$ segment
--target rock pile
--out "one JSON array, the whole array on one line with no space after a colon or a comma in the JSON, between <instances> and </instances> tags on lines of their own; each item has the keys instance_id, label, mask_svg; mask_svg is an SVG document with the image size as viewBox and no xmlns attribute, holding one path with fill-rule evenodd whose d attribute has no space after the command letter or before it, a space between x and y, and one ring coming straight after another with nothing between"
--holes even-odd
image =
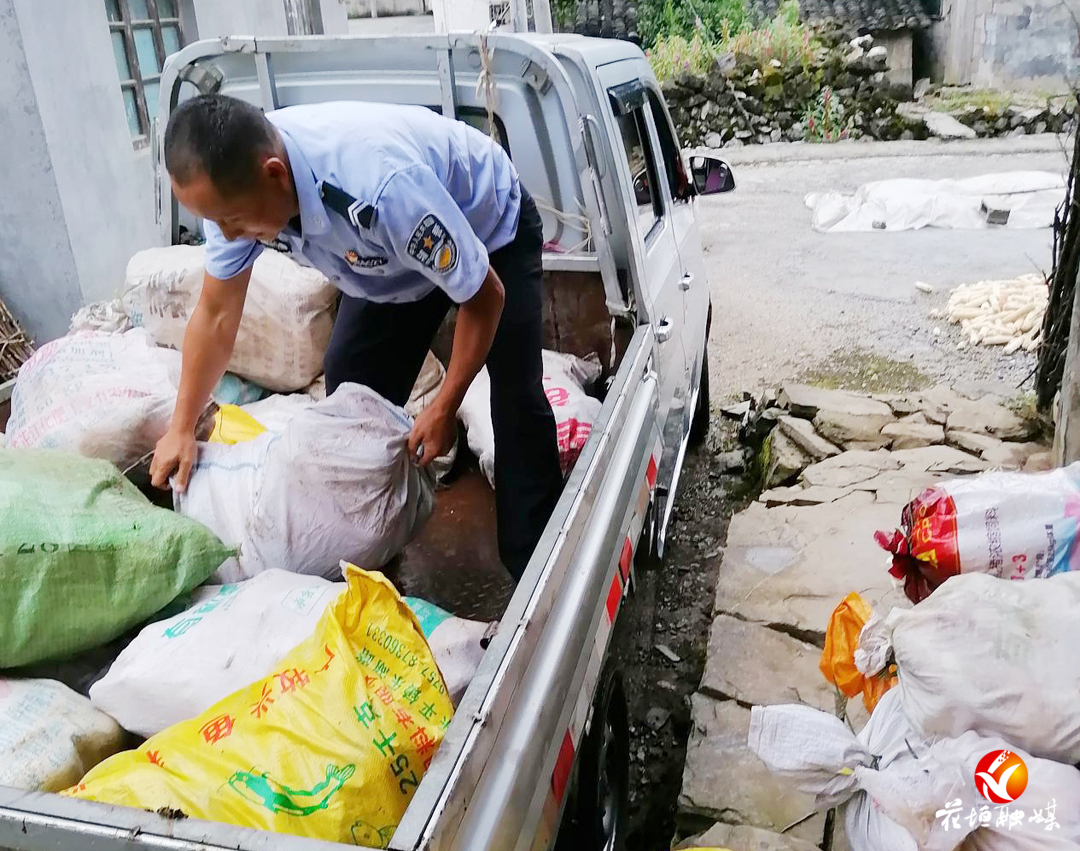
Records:
<instances>
[{"instance_id":1,"label":"rock pile","mask_svg":"<svg viewBox=\"0 0 1080 851\"><path fill-rule=\"evenodd\" d=\"M1056 99L1044 106L1028 106L1010 105L1001 110L985 106L969 105L950 113L961 123L971 128L977 137L994 137L1066 132L1072 125L1075 117L1074 105L1066 99Z\"/></svg>"},{"instance_id":2,"label":"rock pile","mask_svg":"<svg viewBox=\"0 0 1080 851\"><path fill-rule=\"evenodd\" d=\"M897 105L912 96L912 88L890 83L886 77L887 59L883 49L863 47L868 35L851 43L836 38L812 65L784 65L776 58L762 67L752 56L729 54L718 57L713 74L700 77L687 72L661 86L684 146L737 147L746 144L802 140L808 131L803 119L825 86L831 88L845 125L849 120L852 133L877 139L926 138L925 127L896 114Z\"/></svg>"},{"instance_id":3,"label":"rock pile","mask_svg":"<svg viewBox=\"0 0 1080 851\"><path fill-rule=\"evenodd\" d=\"M1049 469L1049 455L1031 441L1039 428L1010 410L1000 398L981 396L976 390L965 394L943 385L920 393L883 395L874 397L794 383L784 385L775 402L747 413L743 433L761 435L764 422L768 431L758 455L764 502L771 504L815 504L834 499L870 476L859 477L880 462L868 458L880 450L911 451L944 447L916 457L932 459L920 473L950 474L976 472L993 467L1008 470Z\"/></svg>"}]
</instances>

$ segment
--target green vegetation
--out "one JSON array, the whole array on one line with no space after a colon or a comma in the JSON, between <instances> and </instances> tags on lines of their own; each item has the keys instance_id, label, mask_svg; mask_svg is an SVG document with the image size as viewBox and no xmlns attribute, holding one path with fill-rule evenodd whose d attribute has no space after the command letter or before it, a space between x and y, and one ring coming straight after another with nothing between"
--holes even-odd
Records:
<instances>
[{"instance_id":1,"label":"green vegetation","mask_svg":"<svg viewBox=\"0 0 1080 851\"><path fill-rule=\"evenodd\" d=\"M969 107L981 108L996 114L1002 113L1012 102L1012 97L1010 93L1001 91L958 88L945 88L927 98L927 105L935 110L945 112L957 112Z\"/></svg>"},{"instance_id":2,"label":"green vegetation","mask_svg":"<svg viewBox=\"0 0 1080 851\"><path fill-rule=\"evenodd\" d=\"M845 122L845 110L843 105L834 95L831 87L825 86L803 116L803 121L806 128L805 140L811 142L836 142L854 136L853 121L850 117Z\"/></svg>"},{"instance_id":3,"label":"green vegetation","mask_svg":"<svg viewBox=\"0 0 1080 851\"><path fill-rule=\"evenodd\" d=\"M644 47L650 48L669 38L692 39L699 35L709 42L714 43L741 31L747 24L749 15L746 0L641 0L638 6L638 28Z\"/></svg>"},{"instance_id":4,"label":"green vegetation","mask_svg":"<svg viewBox=\"0 0 1080 851\"><path fill-rule=\"evenodd\" d=\"M688 39L680 35L671 36L660 40L652 48L645 50L654 72L661 82L672 80L682 73L689 73L699 77L710 74L718 50L699 33L695 33L692 38Z\"/></svg>"},{"instance_id":5,"label":"green vegetation","mask_svg":"<svg viewBox=\"0 0 1080 851\"><path fill-rule=\"evenodd\" d=\"M1072 96L1055 94L1044 91L1006 91L968 88L964 87L944 87L930 93L926 99L927 106L938 111L956 113L971 109L981 109L991 114L998 115L1003 114L1010 105L1021 109L1044 108L1057 102L1064 104L1070 102Z\"/></svg>"},{"instance_id":6,"label":"green vegetation","mask_svg":"<svg viewBox=\"0 0 1080 851\"><path fill-rule=\"evenodd\" d=\"M755 28L746 28L738 32L733 32L721 45L722 50L751 57L761 69L776 68L778 62L780 68L798 67L807 68L817 59L822 46L810 29L799 23L799 6L797 0L784 0L775 18Z\"/></svg>"},{"instance_id":7,"label":"green vegetation","mask_svg":"<svg viewBox=\"0 0 1080 851\"><path fill-rule=\"evenodd\" d=\"M808 68L818 57L821 46L810 30L799 23L798 0L786 0L774 19L758 27L749 27L744 7L741 16L733 11L728 18L714 18L709 26L702 20L687 32L681 19L674 15L672 0L665 0L661 17L665 25L646 50L655 73L661 82L673 79L682 73L710 75L716 57L728 52L756 67L765 78L777 75L783 69L793 67ZM723 0L723 5L735 10L738 5L731 0Z\"/></svg>"},{"instance_id":8,"label":"green vegetation","mask_svg":"<svg viewBox=\"0 0 1080 851\"><path fill-rule=\"evenodd\" d=\"M827 389L840 389L868 393L904 392L926 388L931 384L931 379L909 361L897 361L872 352L858 349L833 353L824 364L803 373L799 380Z\"/></svg>"}]
</instances>

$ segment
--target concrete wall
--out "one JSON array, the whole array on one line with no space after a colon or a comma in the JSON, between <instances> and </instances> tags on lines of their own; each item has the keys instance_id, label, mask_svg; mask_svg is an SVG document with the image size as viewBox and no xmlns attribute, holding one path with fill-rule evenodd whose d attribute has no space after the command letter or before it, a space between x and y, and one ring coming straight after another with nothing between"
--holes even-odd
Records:
<instances>
[{"instance_id":1,"label":"concrete wall","mask_svg":"<svg viewBox=\"0 0 1080 851\"><path fill-rule=\"evenodd\" d=\"M103 0L0 0L0 131L4 142L0 166L0 296L35 340L43 342L65 333L71 314L83 304L118 294L128 259L135 252L159 242L154 220L152 158L148 144L134 145L128 130ZM231 34L287 35L283 0L181 0L186 41ZM343 35L349 28L342 0L320 0L325 32Z\"/></svg>"},{"instance_id":2,"label":"concrete wall","mask_svg":"<svg viewBox=\"0 0 1080 851\"><path fill-rule=\"evenodd\" d=\"M0 223L7 238L0 242L0 295L38 342L63 334L73 310L85 302L102 298L119 290L127 260L133 252L155 243L149 183L138 179L138 163L127 126L102 3L98 0L0 0L0 126L4 135L4 157L0 158Z\"/></svg>"},{"instance_id":3,"label":"concrete wall","mask_svg":"<svg viewBox=\"0 0 1080 851\"><path fill-rule=\"evenodd\" d=\"M288 35L284 0L187 0L191 7L198 38L213 38L226 35ZM348 30L345 0L320 0L324 32L328 34L346 34ZM196 36L185 32L188 41L194 40Z\"/></svg>"},{"instance_id":4,"label":"concrete wall","mask_svg":"<svg viewBox=\"0 0 1080 851\"><path fill-rule=\"evenodd\" d=\"M943 18L930 32L931 68L935 78L949 85L972 85L983 88L1028 88L1054 92L1065 91L1080 73L1077 28L1073 13L1080 14L1080 0L943 0Z\"/></svg>"},{"instance_id":5,"label":"concrete wall","mask_svg":"<svg viewBox=\"0 0 1080 851\"><path fill-rule=\"evenodd\" d=\"M0 230L6 237L0 240L0 296L33 337L53 337L64 329L50 320L56 312L71 311L79 306L81 297L66 229L56 225L64 220L56 181L48 155L45 133L32 83L13 0L0 0L0 123L4 136L4 156L0 157Z\"/></svg>"},{"instance_id":6,"label":"concrete wall","mask_svg":"<svg viewBox=\"0 0 1080 851\"><path fill-rule=\"evenodd\" d=\"M891 82L909 86L913 85L913 39L911 30L874 32L874 46L884 46L888 52L888 63L889 69L887 75Z\"/></svg>"},{"instance_id":7,"label":"concrete wall","mask_svg":"<svg viewBox=\"0 0 1080 851\"><path fill-rule=\"evenodd\" d=\"M1068 78L1075 77L1080 67L1077 55L1077 24L1063 1L1023 2L1019 0L994 0L989 10L975 17L976 62L972 72L972 84L983 87L1019 84L1039 88L1065 89Z\"/></svg>"},{"instance_id":8,"label":"concrete wall","mask_svg":"<svg viewBox=\"0 0 1080 851\"><path fill-rule=\"evenodd\" d=\"M430 0L374 0L377 16L401 16L427 13L432 7ZM345 6L349 18L371 17L371 0L345 0Z\"/></svg>"}]
</instances>

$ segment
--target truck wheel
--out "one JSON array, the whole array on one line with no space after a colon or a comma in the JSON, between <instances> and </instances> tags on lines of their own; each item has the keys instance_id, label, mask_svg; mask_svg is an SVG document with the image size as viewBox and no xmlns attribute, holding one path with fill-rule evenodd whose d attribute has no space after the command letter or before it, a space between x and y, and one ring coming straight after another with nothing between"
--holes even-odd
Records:
<instances>
[{"instance_id":1,"label":"truck wheel","mask_svg":"<svg viewBox=\"0 0 1080 851\"><path fill-rule=\"evenodd\" d=\"M691 445L698 446L704 442L708 434L710 426L710 394L708 357L706 351L703 356L702 373L700 378L699 393L691 425L689 438Z\"/></svg>"},{"instance_id":2,"label":"truck wheel","mask_svg":"<svg viewBox=\"0 0 1080 851\"><path fill-rule=\"evenodd\" d=\"M568 804L556 848L580 851L625 851L629 795L629 744L628 711L620 674L612 668L603 674L594 703L591 728L583 743L574 797Z\"/></svg>"}]
</instances>

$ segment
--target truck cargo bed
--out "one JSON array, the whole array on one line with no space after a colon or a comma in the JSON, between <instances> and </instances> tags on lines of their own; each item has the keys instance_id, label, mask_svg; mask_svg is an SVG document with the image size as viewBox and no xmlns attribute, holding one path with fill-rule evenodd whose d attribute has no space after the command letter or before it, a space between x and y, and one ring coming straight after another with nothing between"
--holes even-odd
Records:
<instances>
[{"instance_id":1,"label":"truck cargo bed","mask_svg":"<svg viewBox=\"0 0 1080 851\"><path fill-rule=\"evenodd\" d=\"M446 487L438 491L435 510L420 536L407 547L403 555L386 566L383 571L402 593L428 600L460 617L482 620L497 620L501 617L514 589L514 582L500 561L496 542L494 493L470 456L466 468Z\"/></svg>"}]
</instances>

